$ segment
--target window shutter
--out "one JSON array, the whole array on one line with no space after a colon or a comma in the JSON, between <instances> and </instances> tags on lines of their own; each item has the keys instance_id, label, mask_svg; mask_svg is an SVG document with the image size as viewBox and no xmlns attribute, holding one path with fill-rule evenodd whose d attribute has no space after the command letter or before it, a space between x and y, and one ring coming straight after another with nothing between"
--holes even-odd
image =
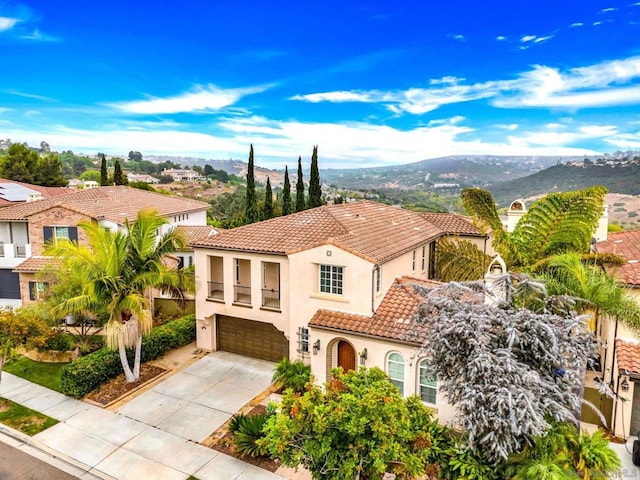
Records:
<instances>
[{"instance_id":1,"label":"window shutter","mask_svg":"<svg viewBox=\"0 0 640 480\"><path fill-rule=\"evenodd\" d=\"M28 282L29 294L29 298L31 301L35 301L36 299L36 282L32 281L30 281Z\"/></svg>"},{"instance_id":2,"label":"window shutter","mask_svg":"<svg viewBox=\"0 0 640 480\"><path fill-rule=\"evenodd\" d=\"M78 239L77 227L68 227L69 240L72 241L77 241Z\"/></svg>"},{"instance_id":3,"label":"window shutter","mask_svg":"<svg viewBox=\"0 0 640 480\"><path fill-rule=\"evenodd\" d=\"M53 237L53 227L48 226L44 226L43 229L44 242L46 243L51 241Z\"/></svg>"}]
</instances>

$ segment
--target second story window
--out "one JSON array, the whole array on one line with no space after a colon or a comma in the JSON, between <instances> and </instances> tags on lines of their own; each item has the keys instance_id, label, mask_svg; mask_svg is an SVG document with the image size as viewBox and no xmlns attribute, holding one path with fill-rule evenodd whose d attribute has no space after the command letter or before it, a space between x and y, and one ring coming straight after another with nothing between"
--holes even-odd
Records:
<instances>
[{"instance_id":1,"label":"second story window","mask_svg":"<svg viewBox=\"0 0 640 480\"><path fill-rule=\"evenodd\" d=\"M423 246L422 248L421 267L422 271L425 271L426 269L426 246Z\"/></svg>"},{"instance_id":2,"label":"second story window","mask_svg":"<svg viewBox=\"0 0 640 480\"><path fill-rule=\"evenodd\" d=\"M413 250L412 255L412 271L415 271L416 269L416 259L417 255L416 254L416 250Z\"/></svg>"},{"instance_id":3,"label":"second story window","mask_svg":"<svg viewBox=\"0 0 640 480\"><path fill-rule=\"evenodd\" d=\"M73 226L43 226L43 232L44 242L56 242L59 240L67 239L73 241L77 241L78 237L77 232L77 227Z\"/></svg>"},{"instance_id":4,"label":"second story window","mask_svg":"<svg viewBox=\"0 0 640 480\"><path fill-rule=\"evenodd\" d=\"M339 295L343 294L343 266L325 265L320 265L320 292Z\"/></svg>"}]
</instances>

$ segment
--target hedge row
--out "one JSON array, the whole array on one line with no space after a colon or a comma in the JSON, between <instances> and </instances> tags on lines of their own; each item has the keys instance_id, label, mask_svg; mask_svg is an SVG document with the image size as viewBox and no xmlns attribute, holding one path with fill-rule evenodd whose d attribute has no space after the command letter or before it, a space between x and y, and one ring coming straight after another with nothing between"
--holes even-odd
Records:
<instances>
[{"instance_id":1,"label":"hedge row","mask_svg":"<svg viewBox=\"0 0 640 480\"><path fill-rule=\"evenodd\" d=\"M62 390L64 394L79 398L94 390L111 379L122 373L122 367L118 352L104 348L95 352L77 359L62 369L61 378ZM194 315L188 315L153 329L147 336L143 337L141 363L158 358L169 350L177 348L188 344L195 340L196 332ZM128 352L130 363L133 359L133 349Z\"/></svg>"}]
</instances>

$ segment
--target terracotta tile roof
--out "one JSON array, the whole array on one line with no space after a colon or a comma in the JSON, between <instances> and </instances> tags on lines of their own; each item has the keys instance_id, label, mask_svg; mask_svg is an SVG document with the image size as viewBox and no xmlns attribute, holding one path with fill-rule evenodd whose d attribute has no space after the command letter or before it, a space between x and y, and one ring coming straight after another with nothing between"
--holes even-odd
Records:
<instances>
[{"instance_id":1,"label":"terracotta tile roof","mask_svg":"<svg viewBox=\"0 0 640 480\"><path fill-rule=\"evenodd\" d=\"M633 341L623 340L618 338L615 340L616 350L616 358L619 372L628 372L637 376L640 375L640 343Z\"/></svg>"},{"instance_id":2,"label":"terracotta tile roof","mask_svg":"<svg viewBox=\"0 0 640 480\"><path fill-rule=\"evenodd\" d=\"M426 220L418 213L370 201L362 201L323 206L293 214L225 231L216 236L198 241L195 246L243 251L288 255L322 245L334 245L368 260L373 263L386 261L440 236L445 232Z\"/></svg>"},{"instance_id":3,"label":"terracotta tile roof","mask_svg":"<svg viewBox=\"0 0 640 480\"><path fill-rule=\"evenodd\" d=\"M310 327L318 328L376 337L384 339L391 339L398 342L421 345L422 341L421 335L422 331L420 324L413 322L422 298L414 289L414 285L419 285L423 287L434 287L441 284L438 282L406 276L397 279L386 294L376 311L372 316L359 315L323 309L317 311L309 323Z\"/></svg>"},{"instance_id":4,"label":"terracotta tile roof","mask_svg":"<svg viewBox=\"0 0 640 480\"><path fill-rule=\"evenodd\" d=\"M176 231L182 235L189 245L193 244L196 241L203 238L206 238L212 235L216 235L223 230L212 226L186 225L180 225L176 227Z\"/></svg>"},{"instance_id":5,"label":"terracotta tile roof","mask_svg":"<svg viewBox=\"0 0 640 480\"><path fill-rule=\"evenodd\" d=\"M609 233L607 241L598 242L596 245L598 253L614 253L626 260L625 264L608 268L609 271L615 274L620 281L628 285L636 287L640 287L640 230L630 230L619 232Z\"/></svg>"},{"instance_id":6,"label":"terracotta tile roof","mask_svg":"<svg viewBox=\"0 0 640 480\"><path fill-rule=\"evenodd\" d=\"M146 208L153 208L162 216L167 216L198 211L208 208L207 203L180 197L170 196L124 186L108 186L88 189L74 192L66 195L0 208L0 220L26 220L32 215L59 206L84 214L95 219L106 219L121 224L127 219L134 219L139 211Z\"/></svg>"},{"instance_id":7,"label":"terracotta tile roof","mask_svg":"<svg viewBox=\"0 0 640 480\"><path fill-rule=\"evenodd\" d=\"M458 214L446 213L431 213L423 212L419 214L428 221L442 230L447 234L452 235L469 235L478 236L483 234L473 223L471 219Z\"/></svg>"},{"instance_id":8,"label":"terracotta tile roof","mask_svg":"<svg viewBox=\"0 0 640 480\"><path fill-rule=\"evenodd\" d=\"M51 265L55 265L56 259L52 257L46 256L32 256L24 261L13 269L14 272L26 272L24 273L38 272Z\"/></svg>"}]
</instances>

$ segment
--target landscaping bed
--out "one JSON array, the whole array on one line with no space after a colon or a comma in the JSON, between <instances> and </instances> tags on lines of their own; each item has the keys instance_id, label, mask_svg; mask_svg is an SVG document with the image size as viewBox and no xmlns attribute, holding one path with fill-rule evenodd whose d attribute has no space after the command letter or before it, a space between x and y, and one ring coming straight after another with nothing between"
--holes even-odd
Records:
<instances>
[{"instance_id":1,"label":"landscaping bed","mask_svg":"<svg viewBox=\"0 0 640 480\"><path fill-rule=\"evenodd\" d=\"M271 472L275 472L282 464L278 461L264 456L253 457L246 455L242 455L235 450L233 440L234 434L228 431L214 444L210 446L211 448L223 453ZM257 405L250 410L247 415L251 416L253 415L266 413L266 408L262 405Z\"/></svg>"},{"instance_id":2,"label":"landscaping bed","mask_svg":"<svg viewBox=\"0 0 640 480\"><path fill-rule=\"evenodd\" d=\"M101 406L107 406L124 397L148 382L167 372L167 370L157 366L146 363L141 365L140 372L140 376L139 380L132 382L127 382L123 373L103 384L95 390L86 395L84 398Z\"/></svg>"}]
</instances>

